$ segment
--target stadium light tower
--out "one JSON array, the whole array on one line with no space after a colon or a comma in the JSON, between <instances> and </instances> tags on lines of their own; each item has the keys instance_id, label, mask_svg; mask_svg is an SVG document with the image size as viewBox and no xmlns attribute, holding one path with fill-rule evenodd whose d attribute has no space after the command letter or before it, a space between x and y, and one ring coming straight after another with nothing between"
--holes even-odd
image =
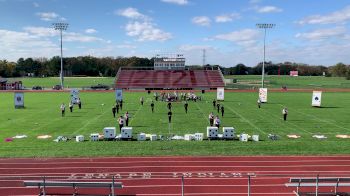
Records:
<instances>
[{"instance_id":1,"label":"stadium light tower","mask_svg":"<svg viewBox=\"0 0 350 196\"><path fill-rule=\"evenodd\" d=\"M58 22L60 23L53 23L53 27L55 30L59 30L60 32L60 41L61 57L61 69L60 74L61 86L62 90L64 88L63 77L64 77L63 74L63 58L62 41L62 32L68 28L68 23Z\"/></svg>"},{"instance_id":2,"label":"stadium light tower","mask_svg":"<svg viewBox=\"0 0 350 196\"><path fill-rule=\"evenodd\" d=\"M267 29L270 29L275 27L276 25L274 24L260 23L255 25L257 26L255 27L262 29L264 29L264 43L263 54L263 58L262 75L262 88L264 88L264 82L265 66L265 56L266 52L265 54L266 44L265 45L266 41L266 33Z\"/></svg>"}]
</instances>

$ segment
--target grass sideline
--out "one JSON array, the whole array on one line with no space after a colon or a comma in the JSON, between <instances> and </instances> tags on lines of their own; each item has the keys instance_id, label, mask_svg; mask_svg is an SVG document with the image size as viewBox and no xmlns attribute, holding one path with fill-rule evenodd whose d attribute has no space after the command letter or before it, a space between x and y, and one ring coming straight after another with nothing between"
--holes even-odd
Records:
<instances>
[{"instance_id":1,"label":"grass sideline","mask_svg":"<svg viewBox=\"0 0 350 196\"><path fill-rule=\"evenodd\" d=\"M300 76L296 77L286 76L271 75L267 75L265 78L265 84L267 88L281 88L282 86L286 86L289 88L294 88L301 89L306 88L310 89L325 88L350 88L350 80L347 80L343 77L334 77L312 76ZM255 87L259 88L261 85L261 75L236 75L232 76L225 76L225 78L233 78L237 79L237 83L227 86L240 87L240 88L247 87Z\"/></svg>"},{"instance_id":2,"label":"grass sideline","mask_svg":"<svg viewBox=\"0 0 350 196\"><path fill-rule=\"evenodd\" d=\"M83 105L82 111L75 108L73 113L66 112L66 117L62 118L60 114L59 107L62 102L69 103L69 93L60 92L44 93L34 93L26 92L24 100L26 109L14 109L13 100L13 93L0 93L0 107L2 111L0 115L0 157L69 157L82 156L86 157L101 156L133 156L182 155L195 156L208 155L321 155L350 154L350 144L349 139L339 139L334 136L338 134L350 134L350 107L348 103L350 93L324 93L322 99L322 108L311 107L311 93L284 92L268 93L268 103L258 109L256 103L258 93L225 93L225 115L222 119L222 126L234 126L237 133L259 134L263 141L242 143L238 141L205 141L201 142L175 141L138 142L134 141L108 141L92 142L88 141L80 143L73 141L56 143L51 141L60 135L72 137L81 134L88 138L89 133L102 132L103 127L116 126L118 122L112 116L111 109L115 96L113 92L82 92L81 97ZM165 135L169 134L167 119L166 102L156 102L155 113L152 114L149 106L153 96L144 92L124 93L124 101L123 114L128 110L131 115L130 125L134 130L134 135L140 132L153 133ZM181 135L187 133L206 132L208 113L215 110L211 106L216 93L205 93L203 102L189 102L189 113L185 114L182 103L173 103L173 122L171 133ZM16 139L12 142L4 142L5 138L11 137L19 134L25 134L29 137L25 139ZM283 122L281 112L283 106L287 106L289 110L288 122ZM269 133L277 134L282 138L276 142L266 139ZM325 140L319 140L312 138L312 134L324 134L329 138ZM36 139L37 135L50 134L53 138L45 140ZM287 139L286 134L298 134L303 136L299 139ZM140 107L139 100L141 96L145 97L145 105Z\"/></svg>"},{"instance_id":3,"label":"grass sideline","mask_svg":"<svg viewBox=\"0 0 350 196\"><path fill-rule=\"evenodd\" d=\"M266 87L271 88L281 88L282 86L286 86L289 88L306 88L310 89L325 88L350 88L350 80L347 80L343 77L333 77L311 76L301 76L295 77L285 76L267 75L265 77ZM114 77L65 77L64 80L65 87L74 88L90 87L91 85L104 84L112 86L114 83ZM244 88L261 87L261 75L226 75L225 78L234 78L238 80L238 83L226 86L229 88L231 87L236 88ZM50 89L55 85L60 84L60 80L58 77L38 78L31 78L25 77L23 78L8 78L12 81L21 80L26 88L31 88L34 86L41 86Z\"/></svg>"},{"instance_id":4,"label":"grass sideline","mask_svg":"<svg viewBox=\"0 0 350 196\"><path fill-rule=\"evenodd\" d=\"M108 85L112 87L114 83L114 77L64 77L64 84L65 88L76 88L89 87L93 85L102 84ZM43 87L47 89L51 89L54 85L56 85L60 84L60 79L59 77L55 77L37 78L24 77L22 78L7 78L11 81L22 81L24 87L32 89L31 88L34 86L39 86Z\"/></svg>"}]
</instances>

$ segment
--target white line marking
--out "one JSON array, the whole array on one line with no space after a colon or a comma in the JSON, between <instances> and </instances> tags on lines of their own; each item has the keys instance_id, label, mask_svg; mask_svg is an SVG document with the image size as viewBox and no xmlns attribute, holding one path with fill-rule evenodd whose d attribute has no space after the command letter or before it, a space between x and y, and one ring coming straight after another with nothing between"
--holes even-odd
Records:
<instances>
[{"instance_id":1,"label":"white line marking","mask_svg":"<svg viewBox=\"0 0 350 196\"><path fill-rule=\"evenodd\" d=\"M243 119L250 125L254 128L261 132L262 133L266 135L267 133L263 131L263 130L256 126L250 121L246 118L244 117L240 114L234 110L230 107L226 106L226 107L237 115L241 118Z\"/></svg>"}]
</instances>

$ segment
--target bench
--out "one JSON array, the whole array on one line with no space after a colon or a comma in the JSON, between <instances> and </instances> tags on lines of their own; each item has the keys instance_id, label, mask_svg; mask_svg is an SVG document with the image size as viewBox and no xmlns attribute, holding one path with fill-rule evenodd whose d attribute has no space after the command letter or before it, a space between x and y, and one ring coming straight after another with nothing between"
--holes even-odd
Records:
<instances>
[{"instance_id":1,"label":"bench","mask_svg":"<svg viewBox=\"0 0 350 196\"><path fill-rule=\"evenodd\" d=\"M294 193L298 196L302 195L301 191L300 193L300 188L303 187L315 187L315 194L313 195L318 195L318 188L321 187L334 187L334 195L338 195L338 187L350 187L350 178L346 178L328 177L313 177L309 178L290 178L290 182L285 184L288 187L297 187L296 193L294 190Z\"/></svg>"},{"instance_id":2,"label":"bench","mask_svg":"<svg viewBox=\"0 0 350 196\"><path fill-rule=\"evenodd\" d=\"M112 182L78 182L58 181L45 181L45 179L41 181L24 181L24 186L29 187L38 187L39 189L39 196L44 195L50 194L46 193L46 188L53 187L58 187L65 188L69 187L73 188L73 192L72 195L74 196L78 195L82 195L78 193L78 188L109 188L110 192L109 196L115 196L114 189L117 188L122 188L123 186L121 182L114 182L114 178ZM57 195L56 192L55 195Z\"/></svg>"}]
</instances>

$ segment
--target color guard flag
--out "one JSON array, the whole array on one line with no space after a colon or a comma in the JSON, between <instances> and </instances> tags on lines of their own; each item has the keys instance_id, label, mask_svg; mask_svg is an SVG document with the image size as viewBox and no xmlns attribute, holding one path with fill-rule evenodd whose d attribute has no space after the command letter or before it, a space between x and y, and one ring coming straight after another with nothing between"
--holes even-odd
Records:
<instances>
[{"instance_id":1,"label":"color guard flag","mask_svg":"<svg viewBox=\"0 0 350 196\"><path fill-rule=\"evenodd\" d=\"M217 88L217 100L224 100L224 88Z\"/></svg>"},{"instance_id":2,"label":"color guard flag","mask_svg":"<svg viewBox=\"0 0 350 196\"><path fill-rule=\"evenodd\" d=\"M322 91L313 91L312 100L312 106L315 106L320 107L321 105L321 101Z\"/></svg>"},{"instance_id":3,"label":"color guard flag","mask_svg":"<svg viewBox=\"0 0 350 196\"><path fill-rule=\"evenodd\" d=\"M266 103L267 101L267 88L259 88L259 98L262 103Z\"/></svg>"},{"instance_id":4,"label":"color guard flag","mask_svg":"<svg viewBox=\"0 0 350 196\"><path fill-rule=\"evenodd\" d=\"M120 101L123 99L122 96L123 98L122 93L123 95L122 89L116 89L116 100Z\"/></svg>"}]
</instances>

